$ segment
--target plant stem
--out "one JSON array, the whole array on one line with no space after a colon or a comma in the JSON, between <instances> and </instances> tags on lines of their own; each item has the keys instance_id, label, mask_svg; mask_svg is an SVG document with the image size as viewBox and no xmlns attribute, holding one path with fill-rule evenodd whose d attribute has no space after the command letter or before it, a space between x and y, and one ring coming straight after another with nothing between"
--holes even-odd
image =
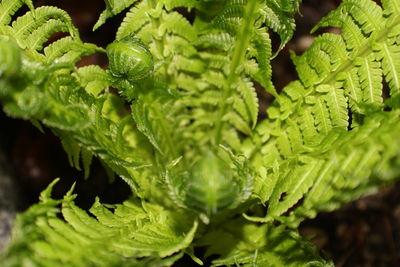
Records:
<instances>
[{"instance_id":1,"label":"plant stem","mask_svg":"<svg viewBox=\"0 0 400 267\"><path fill-rule=\"evenodd\" d=\"M159 38L157 35L155 39L154 37L154 41L159 54L162 61L164 58L164 44L166 41L165 35L164 35ZM151 22L154 30L155 29L156 30L160 28L161 23L160 22L160 18L157 17L157 18L151 16ZM157 8L157 1L155 0L148 0L149 6L153 10ZM168 65L165 65L164 68L164 74L166 79L168 80ZM160 15L161 17L162 13L162 11Z\"/></svg>"},{"instance_id":2,"label":"plant stem","mask_svg":"<svg viewBox=\"0 0 400 267\"><path fill-rule=\"evenodd\" d=\"M160 119L160 127L163 133L169 150L174 158L178 157L179 154L177 148L176 144L174 144L171 132L166 129L169 129L165 123L164 119L165 117L162 111L158 108L153 107L153 111ZM161 58L163 61L164 53L164 44L166 41L165 34L160 38L156 37L154 40L156 47ZM158 29L161 25L160 18L156 17L151 17L152 25L154 29ZM152 10L157 8L157 0L148 0L149 6ZM164 72L165 78L168 82L168 64L164 66Z\"/></svg>"},{"instance_id":3,"label":"plant stem","mask_svg":"<svg viewBox=\"0 0 400 267\"><path fill-rule=\"evenodd\" d=\"M216 126L215 145L219 145L221 141L222 136L222 132L225 122L223 118L226 113L229 106L228 100L232 93L232 86L236 79L241 75L237 73L237 69L242 62L248 47L248 43L253 31L252 26L253 28L255 17L255 13L257 5L257 0L249 0L247 4L243 18L237 36L234 49L230 66L230 70L224 90L224 94L221 101L218 116L218 121Z\"/></svg>"}]
</instances>

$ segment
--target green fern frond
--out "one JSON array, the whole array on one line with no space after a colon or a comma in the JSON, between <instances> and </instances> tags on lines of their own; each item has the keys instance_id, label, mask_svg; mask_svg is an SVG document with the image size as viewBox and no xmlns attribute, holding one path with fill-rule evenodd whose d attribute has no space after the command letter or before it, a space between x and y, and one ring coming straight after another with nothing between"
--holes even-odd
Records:
<instances>
[{"instance_id":1,"label":"green fern frond","mask_svg":"<svg viewBox=\"0 0 400 267\"><path fill-rule=\"evenodd\" d=\"M231 221L225 225L224 229L209 232L196 242L200 246L208 246L206 252L206 257L217 254L222 256L212 261L212 266L304 266L308 264L314 266L333 266L331 262L326 261L318 256L314 247L310 243L299 236L299 234L292 230L286 229L282 226L277 227L270 224L265 224L260 226L246 222L241 219L237 219ZM244 233L240 236L234 235L238 232ZM232 246L227 246L227 244L232 244Z\"/></svg>"},{"instance_id":2,"label":"green fern frond","mask_svg":"<svg viewBox=\"0 0 400 267\"><path fill-rule=\"evenodd\" d=\"M165 31L171 33L173 33L186 39L190 42L192 42L197 39L197 33L187 19L186 19L180 14L176 12L172 12L167 14L167 15L163 17L163 23L160 27L159 30L159 34L161 35L165 34Z\"/></svg>"},{"instance_id":3,"label":"green fern frond","mask_svg":"<svg viewBox=\"0 0 400 267\"><path fill-rule=\"evenodd\" d=\"M138 4L132 7L124 18L117 32L116 37L117 40L120 40L128 35L137 33L144 25L150 22L150 19L147 13L149 12L149 8L147 2L148 1L143 1Z\"/></svg>"},{"instance_id":4,"label":"green fern frond","mask_svg":"<svg viewBox=\"0 0 400 267\"><path fill-rule=\"evenodd\" d=\"M257 221L268 221L274 219L284 221L295 228L301 220L303 216L314 217L317 211L326 211L337 207L344 201L348 201L376 188L377 179L389 181L397 175L396 166L389 167L389 162L398 156L399 145L395 138L399 125L396 121L400 118L397 111L390 114L378 113L370 118L364 125L351 132L342 131L333 131L322 142L323 146L318 150L305 154L306 158L282 161L280 169L288 166L291 170L278 173L276 168L269 170L264 170L262 177L267 180L272 179L279 181L274 185L272 194L267 188L261 188L271 184L260 184L256 190L261 198L268 201L269 205L267 218L247 218ZM295 205L303 197L301 206L292 210L286 219L282 214ZM368 136L368 146L363 143ZM286 195L282 200L282 194ZM366 178L373 175L371 179ZM300 160L301 165L297 164Z\"/></svg>"},{"instance_id":5,"label":"green fern frond","mask_svg":"<svg viewBox=\"0 0 400 267\"><path fill-rule=\"evenodd\" d=\"M5 33L17 41L20 47L40 51L43 49L43 45L47 42L49 37L54 33L59 32L68 32L70 36L58 40L46 46L44 50L44 56L39 53L30 53L29 58L33 61L37 60L45 63L51 65L55 62L61 66L63 62L73 65L83 56L102 50L91 44L83 44L79 39L79 35L78 31L73 25L70 17L66 12L58 8L49 6L45 6L34 9L31 3L29 6L31 10L20 16L8 27ZM22 5L15 5L14 9L18 8ZM0 3L6 5L8 1ZM12 12L10 10L6 12Z\"/></svg>"},{"instance_id":6,"label":"green fern frond","mask_svg":"<svg viewBox=\"0 0 400 267\"><path fill-rule=\"evenodd\" d=\"M59 73L55 74L46 72L42 73L38 69L34 78L37 78L38 74L44 76L44 82L36 86L32 86L20 93L14 94L20 99L17 103L9 102L5 103L4 108L10 115L26 118L29 116L34 117L43 122L43 124L52 128L56 135L60 136L62 140L68 144L72 144L72 149L67 149L70 153L71 161L75 167L79 167L79 157L82 145L93 154L97 155L119 174L123 176L132 187L136 188L136 183L129 172L133 171L138 167L145 166L141 163L137 164L139 160L133 155L128 158L121 157L127 147L128 146L114 145L115 140L113 131L118 128L117 123L112 121L114 115L116 116L115 121L120 121L125 115L117 113L124 107L122 102L118 108L118 103L112 102L114 98L108 95L103 96L99 98L88 93L75 77L68 74L63 75ZM119 137L119 143L132 137L124 135L124 138ZM103 81L102 86L108 86L108 81ZM113 109L112 114L107 110L109 106ZM136 144L135 142L127 141L131 146ZM78 96L71 93L74 92L79 92ZM24 77L24 73L19 73ZM32 97L33 93L37 96ZM102 73L98 69L97 72ZM90 92L90 88L86 89Z\"/></svg>"},{"instance_id":7,"label":"green fern frond","mask_svg":"<svg viewBox=\"0 0 400 267\"><path fill-rule=\"evenodd\" d=\"M152 124L150 123L151 119L149 119L148 108L143 101L139 100L132 105L132 112L133 118L134 118L138 128L149 140L156 149L162 154L166 152L161 146L158 135L155 133L155 129L153 129L153 125L157 124L156 123Z\"/></svg>"},{"instance_id":8,"label":"green fern frond","mask_svg":"<svg viewBox=\"0 0 400 267\"><path fill-rule=\"evenodd\" d=\"M385 177L389 180L395 178L386 173L393 173L394 169L386 170L377 167L378 165L387 166L387 162L396 157L398 149L394 135L399 124L395 123L399 115L397 111L383 112L382 79L384 74L391 90L391 98L396 95L397 89L395 80L399 73L394 63L393 53L382 54L382 49L389 48L396 52L400 45L392 41L398 34L389 34L396 27L393 23L400 19L398 14L390 13L392 17L386 17L379 6L370 0L356 1L344 1L339 8L322 20L321 26L341 26L342 35L324 34L316 38L313 45L302 55L293 58L301 81L288 85L268 110L270 119L258 126L261 136L252 139L261 141L265 149L261 158L253 158L260 170L260 177L256 178L257 183L256 196L268 204L267 218L253 220L259 221L280 220L296 227L303 217L314 217L317 211L334 209L341 203L356 198L374 188L374 177ZM369 135L370 144L357 146L354 141ZM349 38L358 37L359 43L352 44ZM343 172L332 173L339 166L343 166ZM303 198L300 208L290 210ZM309 197L317 192L317 196L310 202ZM349 129L350 113L353 121ZM392 143L393 150L385 146ZM321 160L322 155L327 155L325 160ZM272 179L271 182L262 182L266 179ZM325 189L319 192L322 183ZM341 152L336 151L337 147L341 147ZM380 139L383 134L388 139ZM288 167L291 171L281 171ZM265 186L273 186L273 191ZM353 31L354 27L358 27L358 31ZM289 217L283 216L286 211ZM384 7L390 7L387 2ZM271 166L266 169L261 166Z\"/></svg>"},{"instance_id":9,"label":"green fern frond","mask_svg":"<svg viewBox=\"0 0 400 267\"><path fill-rule=\"evenodd\" d=\"M34 31L33 31L31 35L26 38L25 41L26 45L36 50L42 50L43 46L43 45L53 33L60 32L68 32L69 30L64 23L56 20L50 20L40 27Z\"/></svg>"},{"instance_id":10,"label":"green fern frond","mask_svg":"<svg viewBox=\"0 0 400 267\"><path fill-rule=\"evenodd\" d=\"M80 161L81 149L78 143L72 138L66 135L63 135L61 141L63 147L68 156L69 164L73 167L74 167L78 170L80 170Z\"/></svg>"},{"instance_id":11,"label":"green fern frond","mask_svg":"<svg viewBox=\"0 0 400 267\"><path fill-rule=\"evenodd\" d=\"M33 49L40 50L41 46L48 38L51 34L60 31L65 31L70 33L72 37L79 37L78 31L76 29L72 24L71 18L69 16L66 12L56 7L45 6L37 8L34 12L31 11L22 16L18 17L12 24L13 32L14 37L18 40L24 40L26 45L33 48ZM40 41L42 43L36 43Z\"/></svg>"},{"instance_id":12,"label":"green fern frond","mask_svg":"<svg viewBox=\"0 0 400 267\"><path fill-rule=\"evenodd\" d=\"M103 91L107 89L110 84L110 78L107 72L100 67L95 65L92 65L79 68L78 69L76 74L77 78L82 86L85 87L85 91L95 96L99 96ZM93 79L94 76L97 79ZM83 44L86 45L88 44ZM46 49L45 52L46 54Z\"/></svg>"},{"instance_id":13,"label":"green fern frond","mask_svg":"<svg viewBox=\"0 0 400 267\"><path fill-rule=\"evenodd\" d=\"M157 205L130 201L111 207L102 205L97 198L90 210L90 215L75 205L73 201L76 196L72 194L72 188L62 200L55 200L50 197L51 192L56 180L41 195L41 202L33 206L25 213L17 218L13 242L8 252L4 263L8 266L17 266L29 262L34 265L49 266L62 262L70 266L94 265L99 266L152 266L169 266L184 254L181 251L190 245L197 227L197 222L189 218L164 209ZM24 249L24 255L18 254L19 249ZM62 215L65 221L56 216Z\"/></svg>"},{"instance_id":14,"label":"green fern frond","mask_svg":"<svg viewBox=\"0 0 400 267\"><path fill-rule=\"evenodd\" d=\"M232 35L236 35L240 23L240 19L243 15L245 6L243 1L228 1L227 5L224 5L222 9L219 13L211 22L210 28L211 27L222 30Z\"/></svg>"},{"instance_id":15,"label":"green fern frond","mask_svg":"<svg viewBox=\"0 0 400 267\"><path fill-rule=\"evenodd\" d=\"M391 166L389 162L398 157L399 145L394 134L398 130L399 124L394 122L398 120L398 111L391 114L377 114L373 117L361 128L350 135L345 137L346 141L340 140L344 135L339 135L335 141L328 145L332 147L335 145L340 145L342 152L336 150L328 156L321 171L312 188L303 201L303 205L294 211L289 221L293 220L296 215L311 217L315 217L316 211L333 209L337 207L344 201L348 201L358 197L366 192L372 192L377 190L377 184L384 182L389 182L398 175L398 165ZM366 145L362 141L367 137L371 137ZM340 171L333 171L338 166L337 164L341 164ZM348 140L357 140L356 144L352 144ZM365 179L369 176L373 178Z\"/></svg>"},{"instance_id":16,"label":"green fern frond","mask_svg":"<svg viewBox=\"0 0 400 267\"><path fill-rule=\"evenodd\" d=\"M272 71L270 63L270 60L272 56L272 50L270 37L267 33L267 29L263 28L259 28L255 33L254 46L257 52L256 57L258 64L259 69L257 74L253 78L260 83L269 93L274 93L274 89L269 77L273 76L272 75Z\"/></svg>"},{"instance_id":17,"label":"green fern frond","mask_svg":"<svg viewBox=\"0 0 400 267\"><path fill-rule=\"evenodd\" d=\"M237 88L240 98L235 98L234 107L243 118L250 124L253 129L257 123L258 111L258 100L256 92L254 86L251 82L247 81L240 81Z\"/></svg>"},{"instance_id":18,"label":"green fern frond","mask_svg":"<svg viewBox=\"0 0 400 267\"><path fill-rule=\"evenodd\" d=\"M133 4L139 0L105 0L106 5L106 9L101 13L99 18L95 25L94 24L93 30L95 30L101 26L106 22L106 20L118 14L124 10L125 9L129 7Z\"/></svg>"},{"instance_id":19,"label":"green fern frond","mask_svg":"<svg viewBox=\"0 0 400 267\"><path fill-rule=\"evenodd\" d=\"M225 51L231 48L234 40L230 35L226 33L215 34L209 33L211 34L206 34L202 35L197 39L196 44L197 45L202 46L212 46L220 49Z\"/></svg>"},{"instance_id":20,"label":"green fern frond","mask_svg":"<svg viewBox=\"0 0 400 267\"><path fill-rule=\"evenodd\" d=\"M390 93L393 97L394 96L400 93L400 74L399 76L400 70L400 47L396 46L392 43L382 43L378 45L378 52L376 55L376 59L378 62L381 61L383 73L385 77L385 80L389 83ZM374 75L376 76L380 74L379 73ZM378 96L374 98L380 98ZM377 77L372 77L375 78ZM379 82L379 77L378 80Z\"/></svg>"},{"instance_id":21,"label":"green fern frond","mask_svg":"<svg viewBox=\"0 0 400 267\"><path fill-rule=\"evenodd\" d=\"M67 62L73 64L80 60L84 56L86 56L95 53L93 52L104 51L93 44L84 43L69 36L67 36L56 41L50 44L44 48L44 55L46 56L46 60L49 64L56 60L59 62Z\"/></svg>"},{"instance_id":22,"label":"green fern frond","mask_svg":"<svg viewBox=\"0 0 400 267\"><path fill-rule=\"evenodd\" d=\"M261 7L260 11L261 15L261 21L265 24L280 36L281 42L280 46L277 52L279 52L286 44L290 40L293 35L295 27L294 18L292 17L294 13L298 11L298 6L300 1L267 1L267 3Z\"/></svg>"},{"instance_id":23,"label":"green fern frond","mask_svg":"<svg viewBox=\"0 0 400 267\"><path fill-rule=\"evenodd\" d=\"M344 94L344 90L330 86L320 85L316 90L323 94L322 99L326 101L327 106L332 124L333 127L339 127L337 128L347 129L348 123L349 118L347 108L347 101Z\"/></svg>"},{"instance_id":24,"label":"green fern frond","mask_svg":"<svg viewBox=\"0 0 400 267\"><path fill-rule=\"evenodd\" d=\"M196 8L198 8L200 5L200 1L196 0L163 0L164 4L167 10L169 11L175 8L180 7L185 7L189 9Z\"/></svg>"},{"instance_id":25,"label":"green fern frond","mask_svg":"<svg viewBox=\"0 0 400 267\"><path fill-rule=\"evenodd\" d=\"M383 101L382 94L382 72L381 67L379 62L375 61L371 55L360 60L355 61L355 66L359 67L358 74L360 78L360 83L363 94L363 102L367 103L380 105Z\"/></svg>"},{"instance_id":26,"label":"green fern frond","mask_svg":"<svg viewBox=\"0 0 400 267\"><path fill-rule=\"evenodd\" d=\"M6 25L10 23L13 15L17 12L20 7L25 4L32 10L33 10L33 5L31 0L4 0L0 2L0 24L2 24Z\"/></svg>"}]
</instances>

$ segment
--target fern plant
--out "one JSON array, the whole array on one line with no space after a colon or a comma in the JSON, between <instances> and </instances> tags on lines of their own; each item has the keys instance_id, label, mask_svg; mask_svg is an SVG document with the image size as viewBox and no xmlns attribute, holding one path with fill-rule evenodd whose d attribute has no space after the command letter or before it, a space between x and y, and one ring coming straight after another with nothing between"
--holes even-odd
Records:
<instances>
[{"instance_id":1,"label":"fern plant","mask_svg":"<svg viewBox=\"0 0 400 267\"><path fill-rule=\"evenodd\" d=\"M42 193L39 202L17 217L10 246L0 259L3 266L170 266L186 253L199 265L211 257L213 266L331 266L332 262L321 257L308 240L298 234L299 223L321 211L330 211L349 201L370 193L395 180L399 176L400 128L400 3L396 0L383 0L378 4L371 0L346 0L316 25L313 31L326 27L340 28L340 34L322 33L303 55L292 55L299 77L278 93L271 81L271 60L292 37L295 28L293 16L298 12L300 0L105 0L106 7L93 29L100 27L110 18L129 8L117 32L115 41L104 48L82 42L67 12L48 6L35 8L31 0L1 0L0 7L0 97L5 112L10 116L29 120L40 129L46 127L59 137L74 167L83 169L87 178L92 157L98 157L108 169L123 179L133 189L130 199L118 205L102 204L98 198L88 212L75 206L73 188L61 199L52 199L51 192L56 180ZM259 121L256 85L262 86L275 99L267 110L269 118ZM75 65L82 57L96 52L106 53L109 60L109 70L94 65L81 67ZM281 43L277 51L271 49L270 32L280 35ZM55 32L66 32L67 36L48 44L48 37ZM177 10L195 10L195 19L190 20ZM18 17L14 14L25 4L31 10Z\"/></svg>"}]
</instances>

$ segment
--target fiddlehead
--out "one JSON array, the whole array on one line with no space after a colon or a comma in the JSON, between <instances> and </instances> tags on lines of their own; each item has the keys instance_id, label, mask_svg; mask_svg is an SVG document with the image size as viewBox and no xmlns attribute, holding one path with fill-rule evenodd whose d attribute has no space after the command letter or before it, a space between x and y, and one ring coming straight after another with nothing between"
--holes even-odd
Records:
<instances>
[{"instance_id":1,"label":"fiddlehead","mask_svg":"<svg viewBox=\"0 0 400 267\"><path fill-rule=\"evenodd\" d=\"M141 41L137 38L129 36L124 38L119 41L114 42L107 46L107 55L109 59L109 67L111 75L115 78L120 79L125 79L131 82L135 82L143 79L149 77L152 73L154 69L153 59L151 54Z\"/></svg>"}]
</instances>

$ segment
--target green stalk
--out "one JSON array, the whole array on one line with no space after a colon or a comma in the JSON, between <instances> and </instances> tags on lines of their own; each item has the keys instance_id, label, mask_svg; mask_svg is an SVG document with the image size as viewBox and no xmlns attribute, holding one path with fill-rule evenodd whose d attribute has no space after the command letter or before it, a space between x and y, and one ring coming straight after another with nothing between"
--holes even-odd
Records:
<instances>
[{"instance_id":1,"label":"green stalk","mask_svg":"<svg viewBox=\"0 0 400 267\"><path fill-rule=\"evenodd\" d=\"M178 154L177 146L173 143L173 139L170 131L167 131L168 128L164 122L165 121L161 119L161 125L160 125L164 135L169 150L170 150L173 157L174 158L178 157L179 153ZM164 44L166 41L165 36L164 34L161 39L155 38L155 43L159 54L163 57L164 51ZM158 29L161 25L160 20L159 18L153 18L152 16L152 25L154 29ZM165 118L159 108L154 108L153 111L159 118ZM155 9L157 5L157 1L155 0L148 0L149 6L153 9ZM168 82L168 65L164 65L164 72L165 78Z\"/></svg>"},{"instance_id":2,"label":"green stalk","mask_svg":"<svg viewBox=\"0 0 400 267\"><path fill-rule=\"evenodd\" d=\"M255 15L257 4L257 0L249 0L247 4L244 16L242 20L238 34L236 40L231 62L230 67L230 71L227 80L226 86L224 89L224 94L222 100L220 104L220 109L218 115L218 121L216 127L215 144L218 145L220 144L222 136L222 132L225 122L223 118L227 111L230 105L228 102L229 97L231 96L233 91L232 88L233 83L238 79L240 75L236 72L238 68L242 62L248 47L249 40L253 32L253 27L255 19Z\"/></svg>"},{"instance_id":3,"label":"green stalk","mask_svg":"<svg viewBox=\"0 0 400 267\"><path fill-rule=\"evenodd\" d=\"M161 39L156 38L155 40L155 44L159 54L163 59L164 49L164 44L166 41L165 35L164 34L161 38ZM160 20L159 18L155 18L151 17L152 25L154 29L158 29L161 25ZM157 1L155 0L148 0L149 5L152 9L156 9L157 3ZM164 67L164 73L165 77L167 80L168 82L168 65L167 65L165 66Z\"/></svg>"}]
</instances>

